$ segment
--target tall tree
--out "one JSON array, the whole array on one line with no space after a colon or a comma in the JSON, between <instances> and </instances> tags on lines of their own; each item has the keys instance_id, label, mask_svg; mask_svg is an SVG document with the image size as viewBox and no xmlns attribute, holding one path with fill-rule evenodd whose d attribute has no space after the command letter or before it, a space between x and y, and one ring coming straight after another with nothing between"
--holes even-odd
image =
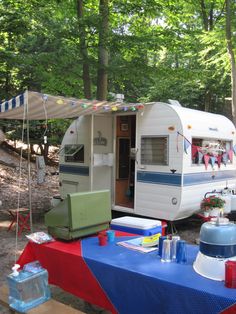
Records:
<instances>
[{"instance_id":1,"label":"tall tree","mask_svg":"<svg viewBox=\"0 0 236 314\"><path fill-rule=\"evenodd\" d=\"M223 12L222 8L219 8L219 6L216 1L208 0L199 0L201 16L202 20L203 30L210 36L211 36L210 32L212 32L218 19L219 19ZM204 101L204 110L206 111L210 111L213 101L213 90L211 85L210 83L209 85L210 81L206 86ZM212 57L208 55L207 58L208 58Z\"/></svg>"},{"instance_id":2,"label":"tall tree","mask_svg":"<svg viewBox=\"0 0 236 314\"><path fill-rule=\"evenodd\" d=\"M90 69L87 46L86 34L85 23L83 18L84 16L83 12L84 10L83 6L84 2L83 0L77 0L77 13L79 25L79 31L80 51L82 59L83 67L83 74L82 72L84 91L84 96L85 98L90 99L92 96L91 88Z\"/></svg>"},{"instance_id":3,"label":"tall tree","mask_svg":"<svg viewBox=\"0 0 236 314\"><path fill-rule=\"evenodd\" d=\"M236 70L235 57L233 47L232 37L231 24L232 9L231 11L232 4L232 0L226 0L226 33L227 49L229 56L231 68L231 86L232 106L232 118L235 125L236 125Z\"/></svg>"},{"instance_id":4,"label":"tall tree","mask_svg":"<svg viewBox=\"0 0 236 314\"><path fill-rule=\"evenodd\" d=\"M98 55L98 59L97 82L97 99L100 100L104 100L107 98L108 86L108 53L109 21L109 0L100 0L99 7L99 32Z\"/></svg>"}]
</instances>

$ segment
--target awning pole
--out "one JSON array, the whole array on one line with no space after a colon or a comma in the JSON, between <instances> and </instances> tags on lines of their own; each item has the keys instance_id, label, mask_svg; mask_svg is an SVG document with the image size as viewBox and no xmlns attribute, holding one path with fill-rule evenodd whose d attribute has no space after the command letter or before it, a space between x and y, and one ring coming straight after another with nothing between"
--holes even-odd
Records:
<instances>
[{"instance_id":1,"label":"awning pole","mask_svg":"<svg viewBox=\"0 0 236 314\"><path fill-rule=\"evenodd\" d=\"M30 154L30 144L29 127L29 110L28 95L28 91L27 89L25 93L26 97L26 110L27 128L27 156L28 174L28 191L29 203L30 221L30 227L32 233L33 231L32 214L32 207L31 190L31 171Z\"/></svg>"},{"instance_id":2,"label":"awning pole","mask_svg":"<svg viewBox=\"0 0 236 314\"><path fill-rule=\"evenodd\" d=\"M93 191L93 185L94 175L93 177L94 173L94 146L93 142L94 134L94 114L92 114L91 117L91 148L90 152L91 150L90 167L90 191Z\"/></svg>"}]
</instances>

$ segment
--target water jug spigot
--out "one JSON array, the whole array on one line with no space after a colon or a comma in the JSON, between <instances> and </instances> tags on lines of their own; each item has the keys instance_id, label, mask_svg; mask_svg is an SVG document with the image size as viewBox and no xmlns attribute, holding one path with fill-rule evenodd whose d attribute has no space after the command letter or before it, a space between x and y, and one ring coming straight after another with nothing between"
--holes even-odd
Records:
<instances>
[{"instance_id":1,"label":"water jug spigot","mask_svg":"<svg viewBox=\"0 0 236 314\"><path fill-rule=\"evenodd\" d=\"M19 270L20 266L19 264L15 264L12 268L13 271L12 275L15 277L19 275L18 268Z\"/></svg>"}]
</instances>

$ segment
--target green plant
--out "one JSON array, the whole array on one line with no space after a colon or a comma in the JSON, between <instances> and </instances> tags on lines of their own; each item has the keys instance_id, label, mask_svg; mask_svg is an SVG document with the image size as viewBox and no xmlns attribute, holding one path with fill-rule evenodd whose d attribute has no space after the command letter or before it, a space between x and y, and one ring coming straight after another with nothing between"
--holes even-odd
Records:
<instances>
[{"instance_id":1,"label":"green plant","mask_svg":"<svg viewBox=\"0 0 236 314\"><path fill-rule=\"evenodd\" d=\"M214 208L220 208L224 207L225 201L225 200L220 197L213 195L212 196L206 197L204 197L201 203L201 209L206 210L210 210Z\"/></svg>"}]
</instances>

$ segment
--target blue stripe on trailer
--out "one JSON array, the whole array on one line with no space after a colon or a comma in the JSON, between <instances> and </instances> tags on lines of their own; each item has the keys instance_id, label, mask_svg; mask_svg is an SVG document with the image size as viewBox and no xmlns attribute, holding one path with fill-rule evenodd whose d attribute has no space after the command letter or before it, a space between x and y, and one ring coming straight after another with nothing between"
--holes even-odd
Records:
<instances>
[{"instance_id":1,"label":"blue stripe on trailer","mask_svg":"<svg viewBox=\"0 0 236 314\"><path fill-rule=\"evenodd\" d=\"M212 172L208 172L194 173L184 174L183 183L184 186L188 186L200 184L216 182L222 181L226 181L232 179L236 179L236 171L234 170L226 170L222 171Z\"/></svg>"},{"instance_id":2,"label":"blue stripe on trailer","mask_svg":"<svg viewBox=\"0 0 236 314\"><path fill-rule=\"evenodd\" d=\"M65 173L72 174L76 175L89 176L89 167L85 166L79 166L63 165L59 165L59 170L61 173Z\"/></svg>"},{"instance_id":3,"label":"blue stripe on trailer","mask_svg":"<svg viewBox=\"0 0 236 314\"><path fill-rule=\"evenodd\" d=\"M176 186L181 186L181 174L171 173L152 172L142 171L138 171L137 174L137 181L139 182L155 184L169 185Z\"/></svg>"},{"instance_id":4,"label":"blue stripe on trailer","mask_svg":"<svg viewBox=\"0 0 236 314\"><path fill-rule=\"evenodd\" d=\"M176 174L170 173L166 173L142 171L137 171L137 181L144 183L157 184L173 186L190 186L194 185L210 183L231 180L236 178L236 171L232 170L227 170L223 171L211 172L207 172L193 173L183 174L183 180L181 174L175 173Z\"/></svg>"}]
</instances>

